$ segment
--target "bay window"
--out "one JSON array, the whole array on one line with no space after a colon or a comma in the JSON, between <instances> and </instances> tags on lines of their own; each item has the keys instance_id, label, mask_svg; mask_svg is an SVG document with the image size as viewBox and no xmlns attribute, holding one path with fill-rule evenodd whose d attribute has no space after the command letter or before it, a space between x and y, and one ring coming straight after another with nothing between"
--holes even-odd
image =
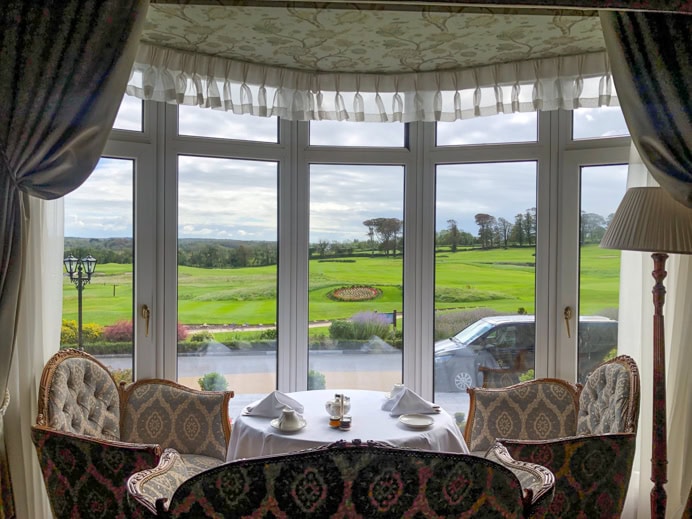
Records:
<instances>
[{"instance_id":1,"label":"bay window","mask_svg":"<svg viewBox=\"0 0 692 519\"><path fill-rule=\"evenodd\" d=\"M617 267L597 251L597 239L612 209L603 200L618 201L624 189L623 170L630 138L599 126L600 109L585 113L561 111L498 115L447 123L360 123L284 121L146 101L139 107L126 97L121 111L126 122L115 128L93 181L107 174L107 164L130 164L134 195L131 203L133 256L128 313L134 332L132 355L117 360L119 369L133 368L135 377L162 376L196 388L218 375L235 391L238 410L246 402L275 388L285 391L319 388L370 388L384 390L401 381L454 413L467 413L466 386L483 383L476 368L483 364L497 368L521 364L523 377L558 376L576 381L583 329L575 327L579 314L598 314L617 306ZM493 340L498 355L472 358L472 369L441 372L435 345L484 315L531 315L531 356L519 358L507 346L519 343L522 328L503 329ZM86 184L81 188L102 211L101 223L116 206ZM565 322L563 309L571 307L574 320ZM105 258L98 264L104 275L110 269ZM68 199L65 219L75 218ZM143 317L143 305L151 312L148 321ZM615 273L604 287L598 281ZM70 317L71 305L65 302L65 317ZM599 274L599 260L609 271ZM137 127L138 109L144 116Z\"/></svg>"}]
</instances>

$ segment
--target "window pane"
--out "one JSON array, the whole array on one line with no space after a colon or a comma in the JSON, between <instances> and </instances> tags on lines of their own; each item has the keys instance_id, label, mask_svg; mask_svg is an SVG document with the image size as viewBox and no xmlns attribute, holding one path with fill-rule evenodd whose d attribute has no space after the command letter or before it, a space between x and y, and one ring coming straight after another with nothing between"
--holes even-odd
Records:
<instances>
[{"instance_id":1,"label":"window pane","mask_svg":"<svg viewBox=\"0 0 692 519\"><path fill-rule=\"evenodd\" d=\"M508 385L508 380L533 379L535 338L534 310L535 298L536 188L537 167L534 162L443 165L437 167L436 182L435 320L435 400L451 414L468 412L467 387L482 385L486 376L491 385ZM480 367L493 369L493 382Z\"/></svg>"},{"instance_id":2,"label":"window pane","mask_svg":"<svg viewBox=\"0 0 692 519\"><path fill-rule=\"evenodd\" d=\"M133 355L133 185L134 160L102 158L89 178L76 190L66 196L64 200L64 235L65 257L71 256L80 259L91 255L97 262L90 282L84 285L82 292L82 337L84 350L93 353L107 366L119 380L132 381ZM79 292L66 272L63 284L63 324L61 332L61 347L78 347L79 326Z\"/></svg>"},{"instance_id":3,"label":"window pane","mask_svg":"<svg viewBox=\"0 0 692 519\"><path fill-rule=\"evenodd\" d=\"M142 125L143 115L143 106L141 100L132 96L124 95L117 115L113 127L115 129L137 131L143 131Z\"/></svg>"},{"instance_id":4,"label":"window pane","mask_svg":"<svg viewBox=\"0 0 692 519\"><path fill-rule=\"evenodd\" d=\"M405 123L373 123L338 121L310 121L310 145L337 146L362 147L403 147L405 143Z\"/></svg>"},{"instance_id":5,"label":"window pane","mask_svg":"<svg viewBox=\"0 0 692 519\"><path fill-rule=\"evenodd\" d=\"M178 234L178 381L190 387L210 389L223 387L225 382L237 393L234 404L241 405L276 389L277 216L277 163L270 162L186 156L179 156Z\"/></svg>"},{"instance_id":6,"label":"window pane","mask_svg":"<svg viewBox=\"0 0 692 519\"><path fill-rule=\"evenodd\" d=\"M599 245L602 237L618 205L626 192L627 169L626 165L582 167L581 171L580 267L579 302L580 323L578 333L578 381L583 382L590 371L601 362L616 355L617 343L617 326L619 301L620 267L620 252L616 250L601 249Z\"/></svg>"},{"instance_id":7,"label":"window pane","mask_svg":"<svg viewBox=\"0 0 692 519\"><path fill-rule=\"evenodd\" d=\"M537 138L537 115L534 111L529 113L499 114L491 116L479 117L451 122L439 122L435 125L437 129L436 140L438 146L465 145L472 145L502 143L535 142Z\"/></svg>"},{"instance_id":8,"label":"window pane","mask_svg":"<svg viewBox=\"0 0 692 519\"><path fill-rule=\"evenodd\" d=\"M573 140L583 139L605 137L628 136L629 132L622 112L620 107L601 107L599 108L581 108L573 111Z\"/></svg>"},{"instance_id":9,"label":"window pane","mask_svg":"<svg viewBox=\"0 0 692 519\"><path fill-rule=\"evenodd\" d=\"M278 142L278 119L274 117L259 117L246 114L242 115L237 115L233 113L194 106L178 105L178 111L179 115L178 126L179 135L216 138L273 143Z\"/></svg>"},{"instance_id":10,"label":"window pane","mask_svg":"<svg viewBox=\"0 0 692 519\"><path fill-rule=\"evenodd\" d=\"M394 318L402 312L403 248L403 195L404 169L399 166L312 165L310 171L309 330L309 389L334 388L389 390L393 384L402 382L402 321Z\"/></svg>"}]
</instances>

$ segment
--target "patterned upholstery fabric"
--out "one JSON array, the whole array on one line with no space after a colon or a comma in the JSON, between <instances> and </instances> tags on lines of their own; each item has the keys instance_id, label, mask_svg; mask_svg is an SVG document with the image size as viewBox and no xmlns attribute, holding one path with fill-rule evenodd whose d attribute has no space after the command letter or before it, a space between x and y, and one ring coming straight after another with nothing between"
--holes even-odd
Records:
<instances>
[{"instance_id":1,"label":"patterned upholstery fabric","mask_svg":"<svg viewBox=\"0 0 692 519\"><path fill-rule=\"evenodd\" d=\"M191 454L180 454L180 456L183 461L190 476L192 476L221 464L226 461L218 458L201 455Z\"/></svg>"},{"instance_id":2,"label":"patterned upholstery fabric","mask_svg":"<svg viewBox=\"0 0 692 519\"><path fill-rule=\"evenodd\" d=\"M483 388L498 388L507 387L519 383L520 381L519 377L522 372L514 369L509 369L489 368L484 366L480 366L479 369L483 374Z\"/></svg>"},{"instance_id":3,"label":"patterned upholstery fabric","mask_svg":"<svg viewBox=\"0 0 692 519\"><path fill-rule=\"evenodd\" d=\"M499 389L469 388L471 406L465 432L465 439L471 452L484 452L493 445L498 438L528 439L536 440L548 439L573 435L576 431L578 406L578 387L558 379L541 379L518 384L507 388Z\"/></svg>"},{"instance_id":4,"label":"patterned upholstery fabric","mask_svg":"<svg viewBox=\"0 0 692 519\"><path fill-rule=\"evenodd\" d=\"M105 518L138 517L124 501L126 496L126 480L132 473L156 466L162 447L178 447L182 450L188 476L224 462L230 431L228 420L228 400L233 396L233 392L213 393L191 390L165 380L141 380L127 388L117 385L105 366L84 351L65 349L55 354L44 367L39 392L37 425L34 430L34 439L49 498L57 518L92 517ZM49 433L49 443L42 440Z\"/></svg>"},{"instance_id":5,"label":"patterned upholstery fabric","mask_svg":"<svg viewBox=\"0 0 692 519\"><path fill-rule=\"evenodd\" d=\"M176 489L191 476L183 459L174 449L167 449L163 454L160 461L160 466L166 469L157 472L155 477L147 477L142 479L139 489L142 494L142 498L148 501L154 507L157 499L163 498L169 501ZM130 499L133 505L134 501Z\"/></svg>"},{"instance_id":6,"label":"patterned upholstery fabric","mask_svg":"<svg viewBox=\"0 0 692 519\"><path fill-rule=\"evenodd\" d=\"M630 478L636 444L636 433L623 433L594 436L580 436L550 441L532 442L526 441L500 440L506 446L512 457L545 466L555 474L556 482L554 499L544 512L537 512L535 517L556 518L620 518Z\"/></svg>"},{"instance_id":7,"label":"patterned upholstery fabric","mask_svg":"<svg viewBox=\"0 0 692 519\"><path fill-rule=\"evenodd\" d=\"M118 442L117 448L110 442L53 430L43 426L33 426L32 431L32 440L35 445L46 486L49 492L50 502L54 516L59 519L81 519L106 518L127 519L141 515L128 501L125 482L131 474L154 466L159 462L160 448L154 445L129 445Z\"/></svg>"},{"instance_id":8,"label":"patterned upholstery fabric","mask_svg":"<svg viewBox=\"0 0 692 519\"><path fill-rule=\"evenodd\" d=\"M630 371L625 364L616 362L602 364L588 376L580 397L577 434L598 434L620 432L631 430L630 425L628 424L632 391L630 378Z\"/></svg>"},{"instance_id":9,"label":"patterned upholstery fabric","mask_svg":"<svg viewBox=\"0 0 692 519\"><path fill-rule=\"evenodd\" d=\"M135 383L126 389L123 410L121 438L126 441L140 443L158 443L164 448L172 448L184 454L197 454L225 460L227 445L224 429L223 417L221 412L226 396L223 392L203 392L195 391L171 382L143 380Z\"/></svg>"},{"instance_id":10,"label":"patterned upholstery fabric","mask_svg":"<svg viewBox=\"0 0 692 519\"><path fill-rule=\"evenodd\" d=\"M378 518L420 517L430 518L471 516L482 511L484 517L523 517L525 506L521 485L516 476L504 466L487 459L468 455L393 448L389 446L340 442L329 447L276 456L237 460L206 471L185 481L174 493L170 501L157 501L157 516L178 518L221 517L274 517L307 518L349 517ZM143 499L134 481L144 480L161 469L162 464L155 469L132 476L128 482L128 491L141 505L151 507L151 498ZM552 487L552 474L546 471L549 476Z\"/></svg>"},{"instance_id":11,"label":"patterned upholstery fabric","mask_svg":"<svg viewBox=\"0 0 692 519\"><path fill-rule=\"evenodd\" d=\"M48 425L54 429L92 437L116 440L120 438L120 399L116 383L108 372L100 365L86 358L66 358L56 366L48 392Z\"/></svg>"}]
</instances>

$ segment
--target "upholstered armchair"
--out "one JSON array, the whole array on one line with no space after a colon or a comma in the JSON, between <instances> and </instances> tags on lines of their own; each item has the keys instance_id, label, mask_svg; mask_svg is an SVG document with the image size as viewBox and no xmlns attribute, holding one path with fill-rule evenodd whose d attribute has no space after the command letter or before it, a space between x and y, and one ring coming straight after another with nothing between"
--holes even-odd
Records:
<instances>
[{"instance_id":1,"label":"upholstered armchair","mask_svg":"<svg viewBox=\"0 0 692 519\"><path fill-rule=\"evenodd\" d=\"M117 384L105 366L89 354L76 350L62 350L52 357L44 368L39 389L38 416L36 425L32 427L32 436L55 518L81 518L101 517L128 518L137 516L126 496L126 480L133 473L156 466L164 449L177 449L189 475L224 462L230 433L228 404L233 392L206 392L193 390L166 380L142 380L129 385Z\"/></svg>"},{"instance_id":2,"label":"upholstered armchair","mask_svg":"<svg viewBox=\"0 0 692 519\"><path fill-rule=\"evenodd\" d=\"M565 403L564 399L540 399L538 407L527 399L531 393L531 387L545 385L543 396L555 393L555 379L537 380L501 389L483 389L471 390L471 407L465 435L471 449L480 449L492 435L505 446L513 458L543 465L550 469L556 476L555 498L542 517L602 517L615 518L620 516L629 483L634 456L639 409L640 389L638 369L632 358L621 356L598 365L587 378L583 388L573 386L578 397L573 409L556 407L558 403ZM565 389L570 385L563 381ZM519 411L525 405L525 412Z\"/></svg>"},{"instance_id":3,"label":"upholstered armchair","mask_svg":"<svg viewBox=\"0 0 692 519\"><path fill-rule=\"evenodd\" d=\"M394 447L376 442L363 443L356 440L351 443L342 441L323 447L280 455L235 460L190 477L179 455L173 451L166 451L157 467L137 473L129 478L127 487L129 495L143 515L172 518L229 517L288 517L292 518L365 517L370 519L408 517L522 517L551 502L554 482L553 474L542 466L514 461L499 444L492 447L485 458L456 453L427 451Z\"/></svg>"}]
</instances>

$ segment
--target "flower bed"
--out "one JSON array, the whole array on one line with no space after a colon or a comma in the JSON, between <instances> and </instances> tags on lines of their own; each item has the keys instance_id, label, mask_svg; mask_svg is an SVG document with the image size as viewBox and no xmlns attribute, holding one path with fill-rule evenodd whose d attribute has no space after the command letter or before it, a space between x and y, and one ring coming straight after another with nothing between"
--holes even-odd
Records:
<instances>
[{"instance_id":1,"label":"flower bed","mask_svg":"<svg viewBox=\"0 0 692 519\"><path fill-rule=\"evenodd\" d=\"M333 300L350 302L357 301L366 301L375 299L381 295L382 291L379 289L369 286L353 285L355 286L342 287L335 289L328 293L328 297Z\"/></svg>"}]
</instances>

